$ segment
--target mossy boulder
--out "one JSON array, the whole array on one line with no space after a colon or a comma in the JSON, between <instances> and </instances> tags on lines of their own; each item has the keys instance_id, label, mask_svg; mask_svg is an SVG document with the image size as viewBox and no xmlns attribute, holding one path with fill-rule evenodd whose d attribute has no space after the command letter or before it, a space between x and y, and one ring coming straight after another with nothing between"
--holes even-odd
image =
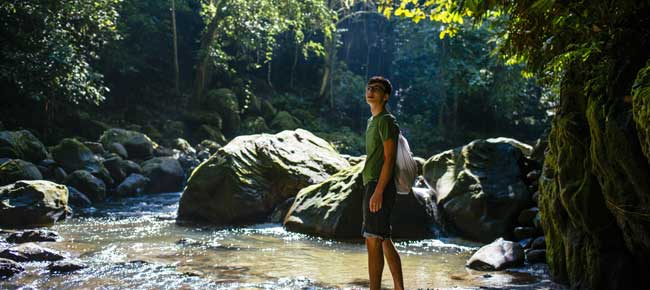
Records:
<instances>
[{"instance_id":1,"label":"mossy boulder","mask_svg":"<svg viewBox=\"0 0 650 290\"><path fill-rule=\"evenodd\" d=\"M112 129L105 131L100 138L101 143L108 148L111 143L119 143L124 146L128 154L129 159L146 160L152 158L154 149L158 147L158 144L154 142L146 135L140 132L116 128L112 128Z\"/></svg>"},{"instance_id":2,"label":"mossy boulder","mask_svg":"<svg viewBox=\"0 0 650 290\"><path fill-rule=\"evenodd\" d=\"M290 231L337 239L361 239L362 218L362 200L364 192L364 188L361 174L364 166L364 161L356 165L342 170L320 183L303 188L297 195L283 222L285 228ZM435 237L438 230L435 214L436 207L432 197L432 192L415 189L415 193L396 196L396 201L391 218L391 222L393 230L392 236L396 238L421 239Z\"/></svg>"},{"instance_id":3,"label":"mossy boulder","mask_svg":"<svg viewBox=\"0 0 650 290\"><path fill-rule=\"evenodd\" d=\"M22 227L50 225L59 220L63 219L69 214L68 201L68 191L66 187L49 181L39 180L30 181L24 180L6 186L0 187L0 224L6 226Z\"/></svg>"},{"instance_id":4,"label":"mossy boulder","mask_svg":"<svg viewBox=\"0 0 650 290\"><path fill-rule=\"evenodd\" d=\"M287 111L279 111L274 117L270 123L270 127L276 130L294 130L302 126L300 120L293 116Z\"/></svg>"},{"instance_id":5,"label":"mossy boulder","mask_svg":"<svg viewBox=\"0 0 650 290\"><path fill-rule=\"evenodd\" d=\"M423 166L423 176L436 192L436 200L446 221L450 223L449 228L456 231L465 238L487 243L499 237L512 237L512 229L516 224L519 213L524 209L531 207L533 203L531 195L527 190L519 164L523 155L520 149L501 139L474 140L467 145L443 152L428 159Z\"/></svg>"},{"instance_id":6,"label":"mossy boulder","mask_svg":"<svg viewBox=\"0 0 650 290\"><path fill-rule=\"evenodd\" d=\"M91 172L99 172L103 167L100 161L87 146L75 139L69 138L64 139L57 145L52 148L52 154L55 161L67 172L71 172L77 170L85 170Z\"/></svg>"},{"instance_id":7,"label":"mossy boulder","mask_svg":"<svg viewBox=\"0 0 650 290\"><path fill-rule=\"evenodd\" d=\"M19 131L0 131L0 158L5 158L20 159L32 162L33 163L37 163L42 160L47 158L47 151L44 145L30 132L26 130Z\"/></svg>"},{"instance_id":8,"label":"mossy boulder","mask_svg":"<svg viewBox=\"0 0 650 290\"><path fill-rule=\"evenodd\" d=\"M87 146L75 139L67 138L61 141L58 145L52 148L52 155L55 161L67 172L71 172L81 170L89 172L102 180L106 185L111 186L114 182L108 170L104 166L100 160Z\"/></svg>"},{"instance_id":9,"label":"mossy boulder","mask_svg":"<svg viewBox=\"0 0 650 290\"><path fill-rule=\"evenodd\" d=\"M13 159L0 165L0 186L2 186L10 184L20 180L40 180L44 178L41 173L35 165L30 162L18 159Z\"/></svg>"},{"instance_id":10,"label":"mossy boulder","mask_svg":"<svg viewBox=\"0 0 650 290\"><path fill-rule=\"evenodd\" d=\"M327 142L304 130L295 131L284 131L274 135L267 134L239 136L220 149L206 161L200 164L193 172L181 197L178 213L178 220L198 221L221 225L241 223L263 222L278 204L293 196L301 189L309 185L318 183L349 165Z\"/></svg>"},{"instance_id":11,"label":"mossy boulder","mask_svg":"<svg viewBox=\"0 0 650 290\"><path fill-rule=\"evenodd\" d=\"M648 67L635 69L627 65L606 67L615 79L611 79L604 73L595 76L584 74L590 70L573 63L566 72L566 76L560 87L560 106L553 120L548 142L548 147L540 180L539 210L546 243L546 259L554 279L570 284L573 289L639 289L639 285L648 285L650 281L647 274L650 268L650 224L648 220L650 173L646 136L644 132L648 132L647 106ZM628 55L617 48L616 55ZM633 66L644 65L634 62L626 62ZM629 103L630 94L634 95ZM629 84L624 86L626 78Z\"/></svg>"}]
</instances>

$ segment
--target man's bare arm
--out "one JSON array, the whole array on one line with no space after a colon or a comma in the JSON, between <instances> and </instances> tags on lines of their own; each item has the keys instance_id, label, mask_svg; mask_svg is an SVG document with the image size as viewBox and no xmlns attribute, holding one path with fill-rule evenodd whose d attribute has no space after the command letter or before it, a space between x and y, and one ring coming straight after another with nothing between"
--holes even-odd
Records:
<instances>
[{"instance_id":1,"label":"man's bare arm","mask_svg":"<svg viewBox=\"0 0 650 290\"><path fill-rule=\"evenodd\" d=\"M383 197L383 193L386 186L389 182L392 176L393 168L395 162L396 154L396 143L394 139L389 139L383 142L384 160L377 185L369 203L369 207L371 212L376 212L380 210L382 206Z\"/></svg>"}]
</instances>

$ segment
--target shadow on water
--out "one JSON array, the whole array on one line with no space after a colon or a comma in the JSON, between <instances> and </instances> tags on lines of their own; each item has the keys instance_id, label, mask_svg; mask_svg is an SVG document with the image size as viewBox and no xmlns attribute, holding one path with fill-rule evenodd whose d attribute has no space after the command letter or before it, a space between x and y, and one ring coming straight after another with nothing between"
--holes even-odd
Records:
<instances>
[{"instance_id":1,"label":"shadow on water","mask_svg":"<svg viewBox=\"0 0 650 290\"><path fill-rule=\"evenodd\" d=\"M39 244L67 253L68 257L79 259L89 267L70 274L51 274L45 269L48 263L26 263L26 271L2 282L1 288L199 288L368 288L366 251L363 244L331 240L286 231L278 224L260 224L237 227L222 227L178 225L175 220L180 192L139 196L107 202L95 208L79 212L72 218L51 227L64 237L64 241ZM416 241L398 241L395 245L401 254L406 288L452 288L460 289L537 287L543 289L559 289L551 282L545 265L497 272L481 272L465 269L465 262L480 245L457 239L442 238ZM386 266L381 284L390 288L393 282Z\"/></svg>"}]
</instances>

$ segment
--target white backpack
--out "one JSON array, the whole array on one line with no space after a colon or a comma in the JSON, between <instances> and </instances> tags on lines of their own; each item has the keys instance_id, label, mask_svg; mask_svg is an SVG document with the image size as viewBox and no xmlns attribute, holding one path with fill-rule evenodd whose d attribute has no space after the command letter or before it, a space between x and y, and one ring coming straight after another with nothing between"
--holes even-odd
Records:
<instances>
[{"instance_id":1,"label":"white backpack","mask_svg":"<svg viewBox=\"0 0 650 290\"><path fill-rule=\"evenodd\" d=\"M395 172L394 179L398 195L399 194L405 195L409 194L418 174L418 166L412 155L409 145L405 137L400 133L398 138L396 159L395 164Z\"/></svg>"}]
</instances>

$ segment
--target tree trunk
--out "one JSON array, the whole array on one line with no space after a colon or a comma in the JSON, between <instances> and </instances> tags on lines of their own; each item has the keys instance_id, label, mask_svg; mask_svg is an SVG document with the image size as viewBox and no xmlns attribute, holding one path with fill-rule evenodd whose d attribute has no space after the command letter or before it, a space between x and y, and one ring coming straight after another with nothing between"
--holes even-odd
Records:
<instances>
[{"instance_id":1,"label":"tree trunk","mask_svg":"<svg viewBox=\"0 0 650 290\"><path fill-rule=\"evenodd\" d=\"M171 0L172 27L173 33L173 46L174 60L173 58L174 66L174 72L175 76L174 83L174 89L177 96L180 95L180 90L179 86L180 78L180 74L178 57L177 36L177 32L176 19L175 15L176 13L175 4L175 0Z\"/></svg>"},{"instance_id":2,"label":"tree trunk","mask_svg":"<svg viewBox=\"0 0 650 290\"><path fill-rule=\"evenodd\" d=\"M208 25L205 33L202 37L198 57L195 84L195 92L189 106L195 108L199 106L202 99L204 88L209 77L210 51L212 45L217 36L217 29L220 23L219 14L221 0L216 1L217 12Z\"/></svg>"},{"instance_id":3,"label":"tree trunk","mask_svg":"<svg viewBox=\"0 0 650 290\"><path fill-rule=\"evenodd\" d=\"M295 44L294 47L294 57L291 69L290 76L290 88L292 89L294 88L295 72L298 60L298 54L299 56L298 49L299 48L298 44Z\"/></svg>"}]
</instances>

